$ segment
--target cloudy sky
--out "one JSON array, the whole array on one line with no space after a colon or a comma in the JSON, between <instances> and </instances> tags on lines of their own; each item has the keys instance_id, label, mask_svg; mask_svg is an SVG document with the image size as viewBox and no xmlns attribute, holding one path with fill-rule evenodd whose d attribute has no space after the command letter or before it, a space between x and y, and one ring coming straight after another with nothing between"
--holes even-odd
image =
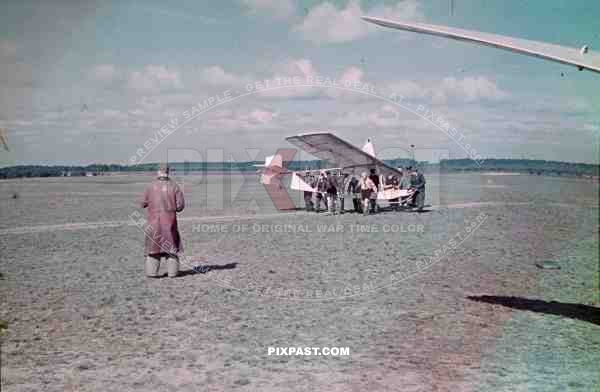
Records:
<instances>
[{"instance_id":1,"label":"cloudy sky","mask_svg":"<svg viewBox=\"0 0 600 392\"><path fill-rule=\"evenodd\" d=\"M7 128L11 152L2 152L2 163L82 164L129 161L164 126L205 99L229 92L246 92L246 86L265 79L317 76L355 81L374 86L377 91L395 92L413 107L422 106L460 132L476 152L486 158L525 158L598 163L600 132L600 75L494 49L368 25L359 18L362 14L448 25L577 47L587 44L593 49L600 50L600 2L581 0L505 0L501 1L455 0L451 11L450 0L355 1L279 0L90 1L45 0L4 0L0 14L0 127ZM377 148L396 148L400 155L412 143L419 149L447 149L451 158L467 157L462 147L430 123L409 110L378 97L326 87L297 87L248 95L214 107L180 127L143 158L146 163L166 160L168 149L195 148L204 159L217 159L219 155L206 150L224 148L224 159L247 160L273 153L278 148L289 148L283 137L313 130L329 130L360 146L369 135Z\"/></svg>"}]
</instances>

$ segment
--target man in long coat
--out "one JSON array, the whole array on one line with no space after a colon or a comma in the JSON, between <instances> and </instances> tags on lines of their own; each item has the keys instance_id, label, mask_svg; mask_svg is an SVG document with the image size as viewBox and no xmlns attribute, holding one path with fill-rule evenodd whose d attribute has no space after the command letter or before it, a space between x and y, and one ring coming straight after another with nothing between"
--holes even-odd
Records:
<instances>
[{"instance_id":1,"label":"man in long coat","mask_svg":"<svg viewBox=\"0 0 600 392\"><path fill-rule=\"evenodd\" d=\"M151 277L157 277L161 258L165 258L167 262L168 277L176 277L179 271L179 264L178 253L183 250L177 224L177 213L184 210L184 196L176 182L169 178L169 168L165 165L161 165L157 177L145 190L141 204L143 208L148 208L147 226L145 232L146 276Z\"/></svg>"}]
</instances>

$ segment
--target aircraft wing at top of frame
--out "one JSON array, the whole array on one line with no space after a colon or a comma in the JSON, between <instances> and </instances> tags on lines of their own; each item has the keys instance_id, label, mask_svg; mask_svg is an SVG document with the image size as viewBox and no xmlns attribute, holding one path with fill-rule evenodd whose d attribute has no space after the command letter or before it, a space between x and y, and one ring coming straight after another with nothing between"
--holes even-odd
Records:
<instances>
[{"instance_id":1,"label":"aircraft wing at top of frame","mask_svg":"<svg viewBox=\"0 0 600 392\"><path fill-rule=\"evenodd\" d=\"M580 70L585 69L600 73L600 53L589 51L587 45L579 49L572 48L541 42L499 35L444 26L412 22L399 22L375 17L363 16L363 20L385 27L445 37L457 40L471 42L482 45L490 46L548 60L570 65L577 66Z\"/></svg>"},{"instance_id":2,"label":"aircraft wing at top of frame","mask_svg":"<svg viewBox=\"0 0 600 392\"><path fill-rule=\"evenodd\" d=\"M318 133L310 133L287 137L286 140L297 147L322 160L327 160L331 167L339 168L354 172L368 171L372 168L377 168L379 174L388 175L400 175L399 171L378 159L367 151L375 152L370 143L370 141L366 144L371 146L365 151L353 145L331 133L325 132Z\"/></svg>"}]
</instances>

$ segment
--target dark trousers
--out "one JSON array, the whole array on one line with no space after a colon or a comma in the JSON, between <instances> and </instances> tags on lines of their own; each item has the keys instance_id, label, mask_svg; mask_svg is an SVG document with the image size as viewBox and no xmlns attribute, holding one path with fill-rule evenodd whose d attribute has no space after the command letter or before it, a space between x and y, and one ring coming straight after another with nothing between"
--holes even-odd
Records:
<instances>
[{"instance_id":1,"label":"dark trousers","mask_svg":"<svg viewBox=\"0 0 600 392\"><path fill-rule=\"evenodd\" d=\"M328 207L327 202L327 198L322 195L324 194L320 193L317 193L316 198L316 210L319 211L321 207L321 200L325 206L325 209L329 208Z\"/></svg>"},{"instance_id":2,"label":"dark trousers","mask_svg":"<svg viewBox=\"0 0 600 392\"><path fill-rule=\"evenodd\" d=\"M414 197L415 203L415 204L418 210L422 210L424 206L425 195L425 191L423 190L418 190Z\"/></svg>"},{"instance_id":3,"label":"dark trousers","mask_svg":"<svg viewBox=\"0 0 600 392\"><path fill-rule=\"evenodd\" d=\"M375 199L369 199L370 208L370 212L375 214L377 205L377 200Z\"/></svg>"},{"instance_id":4,"label":"dark trousers","mask_svg":"<svg viewBox=\"0 0 600 392\"><path fill-rule=\"evenodd\" d=\"M312 196L312 192L304 192L304 199L306 210L307 211L312 211L314 207L313 205Z\"/></svg>"},{"instance_id":5,"label":"dark trousers","mask_svg":"<svg viewBox=\"0 0 600 392\"><path fill-rule=\"evenodd\" d=\"M353 200L353 204L354 210L355 211L359 213L363 212L362 211L362 206L360 200L360 199L355 197L355 198L351 199Z\"/></svg>"}]
</instances>

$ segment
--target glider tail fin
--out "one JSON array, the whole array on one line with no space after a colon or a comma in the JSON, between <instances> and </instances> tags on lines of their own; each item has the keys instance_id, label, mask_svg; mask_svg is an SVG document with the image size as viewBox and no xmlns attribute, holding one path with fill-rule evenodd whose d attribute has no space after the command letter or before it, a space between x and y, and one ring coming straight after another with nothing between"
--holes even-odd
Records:
<instances>
[{"instance_id":1,"label":"glider tail fin","mask_svg":"<svg viewBox=\"0 0 600 392\"><path fill-rule=\"evenodd\" d=\"M362 150L368 154L374 157L375 157L375 151L374 146L371 140L372 139L367 139L367 141L365 145L363 146Z\"/></svg>"}]
</instances>

